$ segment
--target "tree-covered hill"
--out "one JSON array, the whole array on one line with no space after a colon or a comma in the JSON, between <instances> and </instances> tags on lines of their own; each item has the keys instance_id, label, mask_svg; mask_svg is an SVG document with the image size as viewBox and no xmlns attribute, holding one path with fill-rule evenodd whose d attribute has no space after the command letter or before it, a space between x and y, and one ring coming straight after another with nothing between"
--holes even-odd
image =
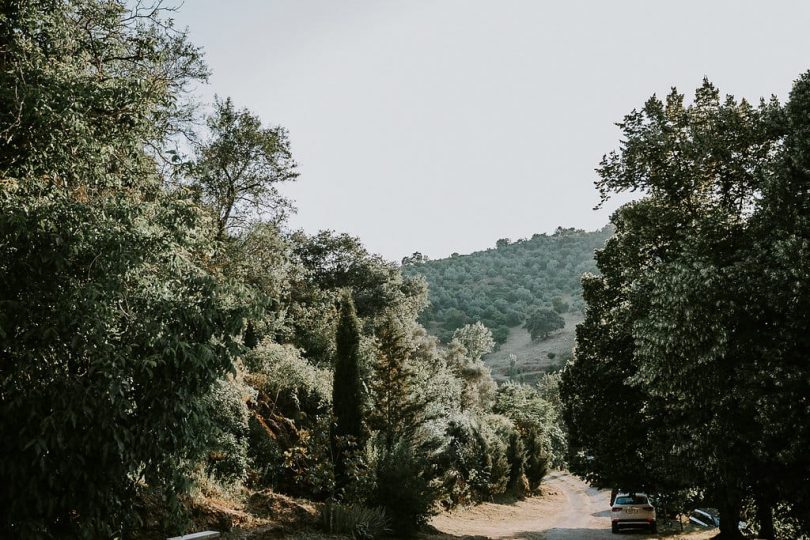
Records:
<instances>
[{"instance_id":1,"label":"tree-covered hill","mask_svg":"<svg viewBox=\"0 0 810 540\"><path fill-rule=\"evenodd\" d=\"M418 253L402 260L405 275L421 274L428 282L430 305L422 314L422 322L445 342L456 328L479 320L492 330L496 341L501 343L506 340L510 328L523 325L533 312L543 309L553 309L558 312L582 309L580 278L584 272L595 271L594 251L602 247L611 233L610 227L590 232L559 227L553 235L541 234L512 242L506 239L499 240L494 248L466 255L453 254L449 259L427 260Z\"/></svg>"}]
</instances>

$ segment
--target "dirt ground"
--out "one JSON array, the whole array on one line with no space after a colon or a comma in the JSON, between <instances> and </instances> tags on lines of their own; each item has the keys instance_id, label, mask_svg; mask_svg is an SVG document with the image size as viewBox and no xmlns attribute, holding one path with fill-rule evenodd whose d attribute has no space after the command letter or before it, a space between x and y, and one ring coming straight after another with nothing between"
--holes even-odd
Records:
<instances>
[{"instance_id":1,"label":"dirt ground","mask_svg":"<svg viewBox=\"0 0 810 540\"><path fill-rule=\"evenodd\" d=\"M678 526L669 531L659 522L659 534L628 531L618 535L611 534L609 492L592 488L576 477L564 472L554 471L543 481L542 494L524 500L487 503L443 513L434 517L430 523L432 532L419 535L420 540L473 540L496 539L523 540L553 540L650 539L654 538L706 540L716 535L718 530L686 530L683 534ZM222 537L233 540L261 540L273 538L286 538L294 540L327 540L349 538L342 535L329 535L317 531L316 509L310 504L304 505L282 495L260 493L254 496L246 507L252 519L234 519L241 524ZM208 528L218 529L212 522Z\"/></svg>"},{"instance_id":2,"label":"dirt ground","mask_svg":"<svg viewBox=\"0 0 810 540\"><path fill-rule=\"evenodd\" d=\"M527 540L591 540L606 539L615 540L622 537L637 538L687 538L691 540L707 539L717 534L716 530L687 532L683 533L662 531L657 534L629 531L619 535L612 534L610 528L609 491L594 489L572 475L562 472L553 472L544 481L542 488L543 495L508 504L486 503L473 507L438 515L430 523L438 532L424 537L433 540L456 538L481 538Z\"/></svg>"}]
</instances>

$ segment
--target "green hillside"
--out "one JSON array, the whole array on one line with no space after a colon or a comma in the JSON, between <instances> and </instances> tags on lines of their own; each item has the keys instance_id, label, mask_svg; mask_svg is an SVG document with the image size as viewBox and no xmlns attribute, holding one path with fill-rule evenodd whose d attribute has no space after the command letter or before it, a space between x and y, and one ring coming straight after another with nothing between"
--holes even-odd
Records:
<instances>
[{"instance_id":1,"label":"green hillside","mask_svg":"<svg viewBox=\"0 0 810 540\"><path fill-rule=\"evenodd\" d=\"M421 274L428 282L430 305L422 314L422 323L432 332L446 342L455 329L472 322L481 321L491 329L497 342L505 343L512 328L520 328L532 312L539 309L553 309L560 313L582 311L580 276L585 272L595 272L594 251L603 246L612 231L609 227L590 232L559 227L552 235L536 234L529 239L515 241L499 240L495 248L466 255L454 254L447 259L427 260L417 253L403 260L403 272L407 275Z\"/></svg>"}]
</instances>

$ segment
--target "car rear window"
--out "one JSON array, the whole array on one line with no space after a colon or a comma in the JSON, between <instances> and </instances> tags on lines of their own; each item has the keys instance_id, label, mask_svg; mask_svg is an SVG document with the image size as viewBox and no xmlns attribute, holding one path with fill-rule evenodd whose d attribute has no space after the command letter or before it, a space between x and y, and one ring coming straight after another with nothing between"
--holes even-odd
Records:
<instances>
[{"instance_id":1,"label":"car rear window","mask_svg":"<svg viewBox=\"0 0 810 540\"><path fill-rule=\"evenodd\" d=\"M615 504L621 505L642 504L647 504L647 498L644 496L621 496L616 498Z\"/></svg>"}]
</instances>

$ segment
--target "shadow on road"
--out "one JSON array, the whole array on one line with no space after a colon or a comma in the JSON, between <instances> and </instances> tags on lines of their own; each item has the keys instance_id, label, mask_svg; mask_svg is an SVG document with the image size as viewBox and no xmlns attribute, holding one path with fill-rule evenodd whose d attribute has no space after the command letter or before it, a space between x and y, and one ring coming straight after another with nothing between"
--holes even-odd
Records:
<instances>
[{"instance_id":1,"label":"shadow on road","mask_svg":"<svg viewBox=\"0 0 810 540\"><path fill-rule=\"evenodd\" d=\"M630 530L622 531L618 534L614 534L608 529L562 528L552 528L541 532L539 531L529 531L516 533L508 537L503 537L512 540L576 540L580 539L585 540L616 540L626 536L637 538L658 538L658 536L642 530Z\"/></svg>"}]
</instances>

